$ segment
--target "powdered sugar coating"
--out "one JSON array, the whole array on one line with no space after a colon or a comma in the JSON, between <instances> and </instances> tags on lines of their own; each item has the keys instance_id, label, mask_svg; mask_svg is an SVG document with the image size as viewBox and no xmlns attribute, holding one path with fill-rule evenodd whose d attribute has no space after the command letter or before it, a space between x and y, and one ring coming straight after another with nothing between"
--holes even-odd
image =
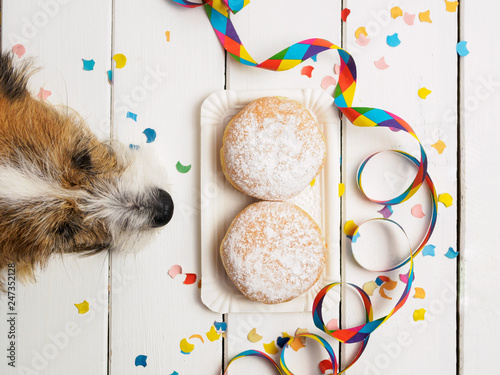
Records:
<instances>
[{"instance_id":1,"label":"powdered sugar coating","mask_svg":"<svg viewBox=\"0 0 500 375\"><path fill-rule=\"evenodd\" d=\"M285 302L297 297L309 290L318 280L324 269L326 252L323 237L318 226L307 213L298 207L288 202L258 202L247 207L234 219L221 245L221 258L227 273L237 288L250 299L270 304Z\"/></svg>"},{"instance_id":2,"label":"powdered sugar coating","mask_svg":"<svg viewBox=\"0 0 500 375\"><path fill-rule=\"evenodd\" d=\"M326 156L326 146L324 138L315 120L307 108L297 101L281 97L265 97L253 101L235 116L228 125L225 130L221 155L223 170L228 180L239 190L251 196L266 200L285 200L297 195L317 176L324 164Z\"/></svg>"}]
</instances>

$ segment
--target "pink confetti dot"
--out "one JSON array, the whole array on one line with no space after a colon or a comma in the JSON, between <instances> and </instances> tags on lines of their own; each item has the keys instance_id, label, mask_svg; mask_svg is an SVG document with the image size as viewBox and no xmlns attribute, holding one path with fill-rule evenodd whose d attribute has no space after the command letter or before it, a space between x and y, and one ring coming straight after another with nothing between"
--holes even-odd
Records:
<instances>
[{"instance_id":1,"label":"pink confetti dot","mask_svg":"<svg viewBox=\"0 0 500 375\"><path fill-rule=\"evenodd\" d=\"M380 59L374 62L375 65L377 69L382 70L384 70L388 68L389 66L385 61L385 57L381 57Z\"/></svg>"},{"instance_id":2,"label":"pink confetti dot","mask_svg":"<svg viewBox=\"0 0 500 375\"><path fill-rule=\"evenodd\" d=\"M411 26L414 25L415 16L417 15L413 14L405 13L403 17L403 19L406 24Z\"/></svg>"},{"instance_id":3,"label":"pink confetti dot","mask_svg":"<svg viewBox=\"0 0 500 375\"><path fill-rule=\"evenodd\" d=\"M370 39L365 36L365 35L361 33L357 39L356 38L356 43L362 47L368 45L370 41Z\"/></svg>"},{"instance_id":4,"label":"pink confetti dot","mask_svg":"<svg viewBox=\"0 0 500 375\"><path fill-rule=\"evenodd\" d=\"M337 84L337 83L336 79L332 76L324 76L321 82L321 88L324 90L333 85L333 86Z\"/></svg>"},{"instance_id":5,"label":"pink confetti dot","mask_svg":"<svg viewBox=\"0 0 500 375\"><path fill-rule=\"evenodd\" d=\"M341 74L340 73L340 66L339 64L335 64L334 67L334 73L337 75Z\"/></svg>"},{"instance_id":6,"label":"pink confetti dot","mask_svg":"<svg viewBox=\"0 0 500 375\"><path fill-rule=\"evenodd\" d=\"M178 275L182 273L182 267L179 265L173 265L168 272L169 276L173 279Z\"/></svg>"},{"instance_id":7,"label":"pink confetti dot","mask_svg":"<svg viewBox=\"0 0 500 375\"><path fill-rule=\"evenodd\" d=\"M52 94L51 91L40 88L40 90L38 94L37 93L37 97L44 101L46 101L48 97Z\"/></svg>"},{"instance_id":8,"label":"pink confetti dot","mask_svg":"<svg viewBox=\"0 0 500 375\"><path fill-rule=\"evenodd\" d=\"M17 44L12 47L12 49L13 53L17 55L18 58L21 58L26 52L26 50L24 46L20 44Z\"/></svg>"}]
</instances>

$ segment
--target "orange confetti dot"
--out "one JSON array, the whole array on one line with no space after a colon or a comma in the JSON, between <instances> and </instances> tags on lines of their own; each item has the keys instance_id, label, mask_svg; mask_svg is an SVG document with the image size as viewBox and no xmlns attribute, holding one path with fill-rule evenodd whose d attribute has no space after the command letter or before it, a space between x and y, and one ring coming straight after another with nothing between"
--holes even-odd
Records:
<instances>
[{"instance_id":1,"label":"orange confetti dot","mask_svg":"<svg viewBox=\"0 0 500 375\"><path fill-rule=\"evenodd\" d=\"M358 39L361 33L362 34L366 37L368 36L368 35L365 27L359 27L355 32L355 38Z\"/></svg>"},{"instance_id":2,"label":"orange confetti dot","mask_svg":"<svg viewBox=\"0 0 500 375\"><path fill-rule=\"evenodd\" d=\"M297 351L305 346L301 339L298 337L293 337L289 342L289 346L295 351Z\"/></svg>"},{"instance_id":3,"label":"orange confetti dot","mask_svg":"<svg viewBox=\"0 0 500 375\"><path fill-rule=\"evenodd\" d=\"M446 148L446 144L441 140L438 140L436 143L431 145L431 147L433 147L437 150L438 154L442 154L443 153L445 148Z\"/></svg>"},{"instance_id":4,"label":"orange confetti dot","mask_svg":"<svg viewBox=\"0 0 500 375\"><path fill-rule=\"evenodd\" d=\"M425 22L432 23L432 20L430 18L430 10L427 10L427 11L419 13L419 19L421 22Z\"/></svg>"},{"instance_id":5,"label":"orange confetti dot","mask_svg":"<svg viewBox=\"0 0 500 375\"><path fill-rule=\"evenodd\" d=\"M423 299L425 298L425 291L424 289L419 287L415 287L415 293L414 298L418 298Z\"/></svg>"},{"instance_id":6,"label":"orange confetti dot","mask_svg":"<svg viewBox=\"0 0 500 375\"><path fill-rule=\"evenodd\" d=\"M392 8L390 12L391 12L391 16L394 20L395 19L398 17L403 16L403 12L401 8L397 6L396 6Z\"/></svg>"},{"instance_id":7,"label":"orange confetti dot","mask_svg":"<svg viewBox=\"0 0 500 375\"><path fill-rule=\"evenodd\" d=\"M458 7L459 3L458 1L450 1L444 0L445 2L446 7L446 11L451 12L456 12Z\"/></svg>"},{"instance_id":8,"label":"orange confetti dot","mask_svg":"<svg viewBox=\"0 0 500 375\"><path fill-rule=\"evenodd\" d=\"M165 34L167 43L168 42L170 41L170 31L166 31Z\"/></svg>"}]
</instances>

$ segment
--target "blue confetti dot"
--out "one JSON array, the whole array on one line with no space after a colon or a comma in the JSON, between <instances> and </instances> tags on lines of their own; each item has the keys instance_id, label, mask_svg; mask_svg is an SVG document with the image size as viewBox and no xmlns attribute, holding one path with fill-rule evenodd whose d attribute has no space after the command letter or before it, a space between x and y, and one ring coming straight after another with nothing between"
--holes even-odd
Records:
<instances>
[{"instance_id":1,"label":"blue confetti dot","mask_svg":"<svg viewBox=\"0 0 500 375\"><path fill-rule=\"evenodd\" d=\"M133 150L139 150L140 148L140 146L139 145L129 144L129 148Z\"/></svg>"},{"instance_id":2,"label":"blue confetti dot","mask_svg":"<svg viewBox=\"0 0 500 375\"><path fill-rule=\"evenodd\" d=\"M422 252L423 256L435 256L435 246L433 245L427 245L423 248Z\"/></svg>"},{"instance_id":3,"label":"blue confetti dot","mask_svg":"<svg viewBox=\"0 0 500 375\"><path fill-rule=\"evenodd\" d=\"M143 131L143 134L145 134L147 138L147 143L151 143L155 141L156 137L156 133L155 130L151 129L152 128L148 128Z\"/></svg>"},{"instance_id":4,"label":"blue confetti dot","mask_svg":"<svg viewBox=\"0 0 500 375\"><path fill-rule=\"evenodd\" d=\"M446 254L445 255L446 257L450 259L454 259L458 256L458 252L455 252L453 248L451 247L450 246Z\"/></svg>"},{"instance_id":5,"label":"blue confetti dot","mask_svg":"<svg viewBox=\"0 0 500 375\"><path fill-rule=\"evenodd\" d=\"M131 112L127 112L126 117L127 118L133 119L132 120L137 122L137 114Z\"/></svg>"},{"instance_id":6,"label":"blue confetti dot","mask_svg":"<svg viewBox=\"0 0 500 375\"><path fill-rule=\"evenodd\" d=\"M141 366L145 367L147 366L146 359L147 361L147 356L143 355L138 355L135 360L135 366Z\"/></svg>"},{"instance_id":7,"label":"blue confetti dot","mask_svg":"<svg viewBox=\"0 0 500 375\"><path fill-rule=\"evenodd\" d=\"M214 322L214 326L217 331L226 331L227 329L227 323L225 322Z\"/></svg>"},{"instance_id":8,"label":"blue confetti dot","mask_svg":"<svg viewBox=\"0 0 500 375\"><path fill-rule=\"evenodd\" d=\"M95 65L95 61L93 59L89 60L82 59L83 63L83 70L87 71L91 71L93 70Z\"/></svg>"},{"instance_id":9,"label":"blue confetti dot","mask_svg":"<svg viewBox=\"0 0 500 375\"><path fill-rule=\"evenodd\" d=\"M458 43L457 44L456 49L458 54L461 56L466 56L470 53L469 52L467 48L467 41L462 41Z\"/></svg>"},{"instance_id":10,"label":"blue confetti dot","mask_svg":"<svg viewBox=\"0 0 500 375\"><path fill-rule=\"evenodd\" d=\"M313 55L312 57L311 55L311 59L315 62L317 62L317 55Z\"/></svg>"},{"instance_id":11,"label":"blue confetti dot","mask_svg":"<svg viewBox=\"0 0 500 375\"><path fill-rule=\"evenodd\" d=\"M108 70L107 73L109 83L112 83L113 81L113 75L112 70Z\"/></svg>"},{"instance_id":12,"label":"blue confetti dot","mask_svg":"<svg viewBox=\"0 0 500 375\"><path fill-rule=\"evenodd\" d=\"M281 348L285 347L283 346L291 339L288 337L278 337L276 341L278 346Z\"/></svg>"},{"instance_id":13,"label":"blue confetti dot","mask_svg":"<svg viewBox=\"0 0 500 375\"><path fill-rule=\"evenodd\" d=\"M357 239L360 237L360 233L358 231L351 239L352 243L356 243Z\"/></svg>"},{"instance_id":14,"label":"blue confetti dot","mask_svg":"<svg viewBox=\"0 0 500 375\"><path fill-rule=\"evenodd\" d=\"M402 42L399 40L398 33L396 33L392 35L388 35L386 39L387 44L392 47L396 47Z\"/></svg>"}]
</instances>

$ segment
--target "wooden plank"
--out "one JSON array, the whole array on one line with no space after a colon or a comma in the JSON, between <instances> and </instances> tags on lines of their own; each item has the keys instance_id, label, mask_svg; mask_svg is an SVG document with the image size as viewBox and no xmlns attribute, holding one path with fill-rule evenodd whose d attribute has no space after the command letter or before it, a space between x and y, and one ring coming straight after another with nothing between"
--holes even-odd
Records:
<instances>
[{"instance_id":1,"label":"wooden plank","mask_svg":"<svg viewBox=\"0 0 500 375\"><path fill-rule=\"evenodd\" d=\"M323 38L341 44L340 3L322 0L314 2L314 6L307 8L301 0L276 0L271 2L253 2L232 18L234 24L245 47L256 61L261 62L285 48L299 41L310 38ZM269 309L265 309L259 314L227 314L228 332L225 349L225 363L243 350L252 349L264 351L263 343L270 343L284 332L293 335L297 328L306 328L311 332L319 333L312 321L311 312L280 314L265 312ZM309 60L289 71L277 72L267 71L241 65L231 58L228 59L227 78L227 88L234 90L252 90L306 88L321 88L321 82L324 76L334 76L333 68L339 57L335 51L323 53L317 56L317 62ZM295 374L316 371L319 361L326 358L326 353L316 343L309 343L309 349L287 353L288 364ZM336 216L330 217L328 247L334 259L331 272L335 279L340 280L339 237L340 200L334 200L332 212L339 212ZM255 359L247 359L234 363L234 371L241 374L270 373L270 367L264 363ZM338 155L331 158L335 161L339 161L340 123L338 129L328 129L328 137L332 142L332 148L328 150ZM257 333L265 337L257 343L253 344L246 338L251 328L256 328ZM329 188L336 192L340 175L332 176ZM310 77L301 74L303 66L310 66L314 68ZM327 89L328 93L333 93L333 86ZM335 348L337 344L330 340ZM338 306L332 309L338 311ZM275 359L280 362L276 354Z\"/></svg>"},{"instance_id":2,"label":"wooden plank","mask_svg":"<svg viewBox=\"0 0 500 375\"><path fill-rule=\"evenodd\" d=\"M429 171L439 193L447 192L457 201L457 172L457 56L455 50L457 34L457 13L446 12L444 2L421 1L417 4L410 1L361 3L348 0L343 4L352 11L344 27L344 44L352 53L357 63L358 81L354 104L385 109L405 119L414 129L425 147L429 157ZM451 374L456 373L456 260L450 260L444 256L450 246L456 250L457 203L449 208L439 207L438 225L430 241L437 248L435 257L419 255L415 262L415 286L425 288L426 299L415 299L413 290L406 305L372 335L365 353L348 374L399 374L403 372ZM356 187L355 177L356 169L365 157L380 150L403 149L418 157L418 144L410 136L385 130L358 128L346 122L343 155L344 181L346 185L344 221L353 220L358 224L370 218L383 217L378 212L382 207L366 201ZM424 189L405 204L394 207L394 214L391 218L400 223L408 233L413 247L417 245L429 218L428 194ZM380 183L371 191L388 193L387 199L406 189L405 181L411 180L411 170L396 161L376 164L365 184ZM382 273L364 271L355 262L350 252L350 241L345 240L342 280L361 285L374 279ZM346 290L342 313L344 327L363 323L359 302ZM395 291L386 292L393 300L384 300L376 289L372 298L375 318L387 314L399 297L403 287L401 281ZM402 17L392 19L390 9L397 4L405 12L416 15L413 27L405 24ZM371 42L362 48L355 42L355 31L360 27L365 27ZM423 219L417 219L410 214L411 207L420 202L426 215ZM389 47L385 38L397 32L401 43L398 47ZM440 139L446 143L446 150L440 155L430 146ZM413 312L421 308L427 309L424 321L414 322ZM373 63L384 56L389 68L379 71ZM418 97L417 92L421 87L426 87L433 92L424 100ZM429 10L432 23L419 21L419 13ZM350 346L343 351L344 364L351 357L354 349ZM407 272L405 266L403 270L390 273L391 279L399 281L399 273Z\"/></svg>"},{"instance_id":3,"label":"wooden plank","mask_svg":"<svg viewBox=\"0 0 500 375\"><path fill-rule=\"evenodd\" d=\"M112 258L112 274L131 274L134 280L125 288L111 287L111 374L133 374L143 372L143 368L134 366L137 355L147 355L148 372L170 374L176 371L180 374L204 373L221 369L222 340L210 342L205 335L216 320L221 322L222 316L208 310L201 302L198 284L183 285L184 276L172 280L167 273L172 265L181 265L184 273L195 273L200 278L200 193L199 189L200 161L200 107L206 96L224 87L224 54L203 10L182 8L171 1L150 0L143 2L128 0L116 0L114 10L114 54L121 53L127 57L127 64L122 70L114 69L114 132L116 137L125 143L139 144L143 139L142 131L146 128L154 128L158 136L153 144L141 146L146 148L155 147L161 164L165 167L175 207L173 219L150 245L136 255L114 254ZM204 344L198 339L187 339L196 347L190 355L181 354L180 340L199 333L204 339ZM193 168L183 175L175 169L178 161ZM137 123L125 117L128 111L137 114Z\"/></svg>"},{"instance_id":4,"label":"wooden plank","mask_svg":"<svg viewBox=\"0 0 500 375\"><path fill-rule=\"evenodd\" d=\"M499 50L490 47L495 43L494 38L500 27L495 16L499 8L499 4L491 3L487 10L473 3L463 1L460 6L460 41L466 41L470 54L460 59L460 128L461 182L460 267L460 374L478 373L491 371L496 362L496 353L492 344L500 334L500 327L493 323L499 300L493 296L499 295L491 276L495 274L498 256L495 245L500 241L500 235L496 226L497 221L495 216L500 206L498 192L498 177L495 173L500 155L496 125L495 114L500 105L500 78L496 64L499 58ZM484 30L489 30L486 34L479 32L478 24Z\"/></svg>"},{"instance_id":5,"label":"wooden plank","mask_svg":"<svg viewBox=\"0 0 500 375\"><path fill-rule=\"evenodd\" d=\"M15 340L8 339L11 328L7 314L7 295L0 294L0 348L5 355L14 340L15 368L8 364L14 360L3 354L0 363L0 374L107 374L107 316L108 262L107 253L92 257L84 258L68 255L54 258L46 269L38 272L37 283L30 285L16 284L16 295ZM2 12L2 46L5 51L20 43L26 47L27 56L36 57L36 63L41 69L29 82L30 91L36 95L42 87L52 92L48 102L58 105L67 105L80 113L94 131L100 136L109 137L110 88L105 75L109 65L111 41L111 1L92 0L85 2L54 0L44 2L29 0L21 3L14 1L4 1ZM74 304L89 300L91 309L86 315L79 315ZM83 71L81 59L94 59L96 63L94 71Z\"/></svg>"}]
</instances>

